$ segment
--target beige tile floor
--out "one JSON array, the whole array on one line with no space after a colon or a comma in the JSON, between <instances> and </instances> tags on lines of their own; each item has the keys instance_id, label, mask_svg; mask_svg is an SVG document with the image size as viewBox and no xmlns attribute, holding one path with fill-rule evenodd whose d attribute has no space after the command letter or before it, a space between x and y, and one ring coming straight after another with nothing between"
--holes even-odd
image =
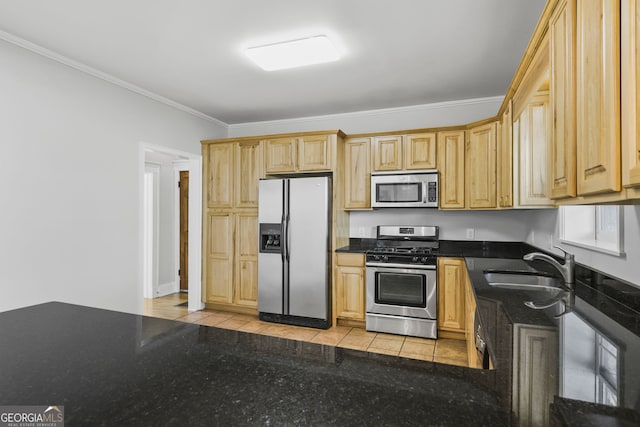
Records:
<instances>
[{"instance_id":1,"label":"beige tile floor","mask_svg":"<svg viewBox=\"0 0 640 427\"><path fill-rule=\"evenodd\" d=\"M189 313L186 306L176 306L187 301L187 294L180 293L154 299L145 299L144 315L210 326L285 338L377 353L462 366L468 366L465 342L460 340L444 339L435 340L390 334L370 332L360 328L343 326L334 326L326 330L279 324L260 321L257 316L231 313L206 309L201 311Z\"/></svg>"}]
</instances>

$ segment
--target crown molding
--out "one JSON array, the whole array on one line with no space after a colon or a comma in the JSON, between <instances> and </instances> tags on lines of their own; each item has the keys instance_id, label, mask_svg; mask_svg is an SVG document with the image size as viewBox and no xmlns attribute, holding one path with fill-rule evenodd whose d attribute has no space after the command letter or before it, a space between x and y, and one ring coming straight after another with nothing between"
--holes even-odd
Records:
<instances>
[{"instance_id":1,"label":"crown molding","mask_svg":"<svg viewBox=\"0 0 640 427\"><path fill-rule=\"evenodd\" d=\"M231 130L247 128L251 128L257 126L271 126L287 124L311 123L317 121L323 121L329 119L347 119L357 117L392 114L399 114L437 109L441 109L494 102L503 102L504 96L489 97L450 101L439 102L435 103L379 109L342 113L285 119L266 121L248 122L228 125L228 129Z\"/></svg>"},{"instance_id":2,"label":"crown molding","mask_svg":"<svg viewBox=\"0 0 640 427\"><path fill-rule=\"evenodd\" d=\"M60 54L7 32L0 30L0 39L62 64L82 72L98 78L123 88L194 116L214 123L227 129L229 125L215 118L170 99L123 80Z\"/></svg>"}]
</instances>

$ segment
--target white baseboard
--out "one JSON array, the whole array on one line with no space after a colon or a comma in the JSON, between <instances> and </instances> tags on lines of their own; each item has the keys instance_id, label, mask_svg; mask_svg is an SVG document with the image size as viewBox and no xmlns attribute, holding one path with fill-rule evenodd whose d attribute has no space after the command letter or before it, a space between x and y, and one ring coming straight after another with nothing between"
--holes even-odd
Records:
<instances>
[{"instance_id":1,"label":"white baseboard","mask_svg":"<svg viewBox=\"0 0 640 427\"><path fill-rule=\"evenodd\" d=\"M172 281L174 282L170 282L158 285L157 291L155 297L160 297L179 292L179 285L177 281Z\"/></svg>"}]
</instances>

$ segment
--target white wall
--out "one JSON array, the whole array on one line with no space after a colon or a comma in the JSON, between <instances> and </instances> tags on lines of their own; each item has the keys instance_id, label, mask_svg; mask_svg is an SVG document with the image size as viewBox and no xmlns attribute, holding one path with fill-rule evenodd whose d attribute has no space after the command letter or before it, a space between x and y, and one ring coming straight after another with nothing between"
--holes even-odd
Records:
<instances>
[{"instance_id":1,"label":"white wall","mask_svg":"<svg viewBox=\"0 0 640 427\"><path fill-rule=\"evenodd\" d=\"M640 205L623 207L624 225L624 256L620 257L586 249L559 242L558 210L546 210L533 213L529 219L530 228L526 240L529 244L545 249L549 249L548 244L550 237L554 244L561 246L574 254L577 262L627 281L640 287ZM561 254L560 250L555 253Z\"/></svg>"},{"instance_id":2,"label":"white wall","mask_svg":"<svg viewBox=\"0 0 640 427\"><path fill-rule=\"evenodd\" d=\"M525 219L527 211L506 210L502 211L440 211L436 209L384 209L371 211L353 211L350 215L350 237L363 237L376 238L376 225L436 225L440 227L440 238L446 240L524 241L528 232ZM474 229L474 238L470 239L466 237L467 229Z\"/></svg>"},{"instance_id":3,"label":"white wall","mask_svg":"<svg viewBox=\"0 0 640 427\"><path fill-rule=\"evenodd\" d=\"M294 119L229 125L229 137L235 137L321 130L341 129L347 134L367 133L448 126L464 125L476 121L496 116L504 97L486 98L429 104L410 107L385 109Z\"/></svg>"},{"instance_id":4,"label":"white wall","mask_svg":"<svg viewBox=\"0 0 640 427\"><path fill-rule=\"evenodd\" d=\"M0 311L54 300L138 313L142 308L142 290L140 282L140 217L141 141L193 153L200 153L200 139L227 137L225 127L168 106L0 40L0 195L3 207L0 211Z\"/></svg>"}]
</instances>

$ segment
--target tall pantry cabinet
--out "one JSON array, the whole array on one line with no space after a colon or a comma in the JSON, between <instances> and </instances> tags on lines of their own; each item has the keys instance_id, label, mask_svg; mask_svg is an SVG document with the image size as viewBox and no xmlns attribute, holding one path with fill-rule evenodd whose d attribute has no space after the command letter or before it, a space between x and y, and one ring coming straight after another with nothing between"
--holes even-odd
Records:
<instances>
[{"instance_id":1,"label":"tall pantry cabinet","mask_svg":"<svg viewBox=\"0 0 640 427\"><path fill-rule=\"evenodd\" d=\"M262 148L258 140L244 141L202 141L204 182L203 193L205 215L203 225L203 301L213 307L223 309L232 306L236 310L246 308L248 312L254 311L257 306L258 192L258 183L263 174Z\"/></svg>"}]
</instances>

